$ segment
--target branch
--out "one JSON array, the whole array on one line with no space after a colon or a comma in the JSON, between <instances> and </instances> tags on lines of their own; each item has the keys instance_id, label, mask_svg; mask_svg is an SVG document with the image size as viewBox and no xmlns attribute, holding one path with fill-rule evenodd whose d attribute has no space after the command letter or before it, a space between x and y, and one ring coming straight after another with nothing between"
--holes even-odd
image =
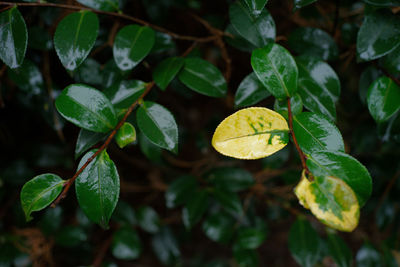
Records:
<instances>
[{"instance_id":1,"label":"branch","mask_svg":"<svg viewBox=\"0 0 400 267\"><path fill-rule=\"evenodd\" d=\"M131 16L121 13L111 12L98 10L86 7L73 5L54 3L41 2L27 3L5 2L0 2L0 5L11 6L23 6L46 7L51 7L67 9L74 10L87 10L99 14L116 17L137 23L138 24L150 27L157 31L165 33L171 36L172 38L182 40L201 42L209 42L214 40L218 38L218 36L196 37L177 34L157 25L152 24L144 20Z\"/></svg>"},{"instance_id":2,"label":"branch","mask_svg":"<svg viewBox=\"0 0 400 267\"><path fill-rule=\"evenodd\" d=\"M400 86L400 80L388 72L385 68L381 67L377 64L376 65L378 68L379 69L388 77L392 80L399 86Z\"/></svg>"}]
</instances>

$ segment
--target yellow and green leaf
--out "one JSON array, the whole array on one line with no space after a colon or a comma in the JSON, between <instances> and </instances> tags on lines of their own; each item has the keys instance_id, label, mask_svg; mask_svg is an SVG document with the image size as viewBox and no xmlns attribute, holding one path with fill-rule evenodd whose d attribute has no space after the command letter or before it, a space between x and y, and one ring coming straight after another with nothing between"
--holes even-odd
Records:
<instances>
[{"instance_id":1,"label":"yellow and green leaf","mask_svg":"<svg viewBox=\"0 0 400 267\"><path fill-rule=\"evenodd\" d=\"M241 159L257 159L266 157L276 152L285 147L289 139L289 129L286 120L278 113L266 108L256 107L252 107L240 110L224 119L216 129L212 139L212 144L215 149L222 154L228 156Z\"/></svg>"}]
</instances>

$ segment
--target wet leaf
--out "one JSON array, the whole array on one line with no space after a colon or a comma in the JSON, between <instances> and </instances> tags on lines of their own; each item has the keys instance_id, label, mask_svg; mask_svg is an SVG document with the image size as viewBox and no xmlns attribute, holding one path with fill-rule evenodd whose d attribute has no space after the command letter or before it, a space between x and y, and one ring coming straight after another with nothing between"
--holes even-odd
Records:
<instances>
[{"instance_id":1,"label":"wet leaf","mask_svg":"<svg viewBox=\"0 0 400 267\"><path fill-rule=\"evenodd\" d=\"M99 133L93 132L83 129L81 129L78 136L77 141L75 148L75 160L79 157L93 146L99 142L106 137L106 133Z\"/></svg>"},{"instance_id":2,"label":"wet leaf","mask_svg":"<svg viewBox=\"0 0 400 267\"><path fill-rule=\"evenodd\" d=\"M235 107L244 107L253 105L270 96L270 93L263 85L254 72L252 72L243 79L238 88L235 95Z\"/></svg>"},{"instance_id":3,"label":"wet leaf","mask_svg":"<svg viewBox=\"0 0 400 267\"><path fill-rule=\"evenodd\" d=\"M186 175L176 179L169 185L168 189L165 194L166 204L167 208L173 208L186 203L192 196L195 192L198 186L196 178L192 176Z\"/></svg>"},{"instance_id":4,"label":"wet leaf","mask_svg":"<svg viewBox=\"0 0 400 267\"><path fill-rule=\"evenodd\" d=\"M105 90L104 93L114 106L115 108L122 109L126 109L140 97L144 92L146 87L146 83L142 81L138 80L124 80L114 84Z\"/></svg>"},{"instance_id":5,"label":"wet leaf","mask_svg":"<svg viewBox=\"0 0 400 267\"><path fill-rule=\"evenodd\" d=\"M133 143L136 139L136 133L135 129L131 123L125 122L117 132L115 136L115 138L116 142L121 149L128 145L128 144Z\"/></svg>"},{"instance_id":6,"label":"wet leaf","mask_svg":"<svg viewBox=\"0 0 400 267\"><path fill-rule=\"evenodd\" d=\"M179 57L172 57L164 60L154 69L153 74L153 78L158 87L159 87L163 90L165 90L169 84L177 74L183 66L184 64L184 59Z\"/></svg>"},{"instance_id":7,"label":"wet leaf","mask_svg":"<svg viewBox=\"0 0 400 267\"><path fill-rule=\"evenodd\" d=\"M335 234L328 234L328 246L329 254L334 260L338 267L349 267L353 266L352 262L353 262L352 252L345 242L344 242L342 238Z\"/></svg>"},{"instance_id":8,"label":"wet leaf","mask_svg":"<svg viewBox=\"0 0 400 267\"><path fill-rule=\"evenodd\" d=\"M81 3L81 4L89 7L94 9L111 12L120 10L119 9L119 1L117 0L77 0L77 2Z\"/></svg>"},{"instance_id":9,"label":"wet leaf","mask_svg":"<svg viewBox=\"0 0 400 267\"><path fill-rule=\"evenodd\" d=\"M137 259L140 255L142 251L142 245L138 236L135 230L129 227L124 227L114 232L111 246L111 250L114 257L121 260L132 260Z\"/></svg>"}]
</instances>

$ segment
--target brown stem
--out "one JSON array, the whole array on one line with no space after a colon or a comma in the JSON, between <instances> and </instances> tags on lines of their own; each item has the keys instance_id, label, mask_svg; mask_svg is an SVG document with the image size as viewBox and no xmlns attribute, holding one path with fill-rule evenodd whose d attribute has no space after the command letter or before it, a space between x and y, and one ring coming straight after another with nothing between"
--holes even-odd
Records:
<instances>
[{"instance_id":1,"label":"brown stem","mask_svg":"<svg viewBox=\"0 0 400 267\"><path fill-rule=\"evenodd\" d=\"M378 68L379 69L388 77L392 80L399 86L400 86L400 80L388 72L385 68L381 67L377 64L376 65Z\"/></svg>"},{"instance_id":2,"label":"brown stem","mask_svg":"<svg viewBox=\"0 0 400 267\"><path fill-rule=\"evenodd\" d=\"M103 144L81 167L74 175L73 177L69 179L65 182L63 191L62 192L54 202L53 201L52 207L54 207L64 198L65 198L71 186L77 178L83 171L101 152L106 149L119 129L120 129L128 117L134 109L143 98L149 93L151 89L154 85L154 81L153 81L149 83L148 83L146 88L144 92L142 94L128 109L124 115L124 117L122 118Z\"/></svg>"},{"instance_id":3,"label":"brown stem","mask_svg":"<svg viewBox=\"0 0 400 267\"><path fill-rule=\"evenodd\" d=\"M307 172L305 173L308 174L310 173L308 168L306 164L306 157L300 148L294 133L293 128L293 115L291 109L291 101L289 96L287 99L288 109L289 125L291 136L292 134L293 141L300 157L303 169Z\"/></svg>"},{"instance_id":4,"label":"brown stem","mask_svg":"<svg viewBox=\"0 0 400 267\"><path fill-rule=\"evenodd\" d=\"M100 14L121 18L130 21L146 26L150 27L157 31L165 33L169 35L173 38L176 39L192 41L201 42L209 42L214 40L218 38L218 36L196 37L177 34L157 25L155 25L141 19L134 17L121 13L111 12L98 10L86 7L73 5L54 3L44 3L40 2L28 3L4 2L0 2L0 5L17 6L25 6L48 7L53 7L74 10L87 10L95 13Z\"/></svg>"}]
</instances>

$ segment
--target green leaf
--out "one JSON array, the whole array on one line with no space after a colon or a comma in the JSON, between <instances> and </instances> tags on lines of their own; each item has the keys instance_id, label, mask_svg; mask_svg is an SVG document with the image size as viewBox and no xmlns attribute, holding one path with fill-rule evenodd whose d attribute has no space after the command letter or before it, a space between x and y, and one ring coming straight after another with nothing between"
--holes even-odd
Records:
<instances>
[{"instance_id":1,"label":"green leaf","mask_svg":"<svg viewBox=\"0 0 400 267\"><path fill-rule=\"evenodd\" d=\"M122 28L117 34L114 41L113 50L114 59L118 67L122 70L131 70L145 58L150 52L154 44L155 40L155 32L151 28L142 26L134 25L129 25Z\"/></svg>"},{"instance_id":2,"label":"green leaf","mask_svg":"<svg viewBox=\"0 0 400 267\"><path fill-rule=\"evenodd\" d=\"M397 48L383 58L383 65L384 69L385 69L391 73L395 74L399 74L400 72L400 46L397 47Z\"/></svg>"},{"instance_id":3,"label":"green leaf","mask_svg":"<svg viewBox=\"0 0 400 267\"><path fill-rule=\"evenodd\" d=\"M179 72L179 80L189 88L194 91L207 96L214 97L222 97L226 95L227 91L227 85L225 80L222 74L219 69L209 62L200 58L185 58L184 68Z\"/></svg>"},{"instance_id":4,"label":"green leaf","mask_svg":"<svg viewBox=\"0 0 400 267\"><path fill-rule=\"evenodd\" d=\"M256 48L254 45L242 37L240 35L233 26L232 24L228 24L227 29L226 27L225 32L231 35L233 37L227 36L225 38L226 42L230 45L241 51L248 52L250 52Z\"/></svg>"},{"instance_id":5,"label":"green leaf","mask_svg":"<svg viewBox=\"0 0 400 267\"><path fill-rule=\"evenodd\" d=\"M268 1L269 0L244 0L248 7L252 12L252 14L256 16L260 15L260 14L264 8Z\"/></svg>"},{"instance_id":6,"label":"green leaf","mask_svg":"<svg viewBox=\"0 0 400 267\"><path fill-rule=\"evenodd\" d=\"M155 34L155 42L153 47L152 48L151 53L158 53L175 51L176 49L176 45L173 38L169 35L166 33L164 33L156 31Z\"/></svg>"},{"instance_id":7,"label":"green leaf","mask_svg":"<svg viewBox=\"0 0 400 267\"><path fill-rule=\"evenodd\" d=\"M77 141L75 148L75 160L79 157L93 146L99 142L107 136L106 134L93 132L83 129L81 129L78 136Z\"/></svg>"},{"instance_id":8,"label":"green leaf","mask_svg":"<svg viewBox=\"0 0 400 267\"><path fill-rule=\"evenodd\" d=\"M117 124L117 118L113 106L103 93L91 87L81 84L72 84L63 90L56 100L55 104L58 111L65 119L78 126L87 130L95 132L107 132L113 129Z\"/></svg>"},{"instance_id":9,"label":"green leaf","mask_svg":"<svg viewBox=\"0 0 400 267\"><path fill-rule=\"evenodd\" d=\"M250 267L259 266L259 256L256 250L252 250L242 249L236 246L233 250L233 254L236 262L240 267Z\"/></svg>"},{"instance_id":10,"label":"green leaf","mask_svg":"<svg viewBox=\"0 0 400 267\"><path fill-rule=\"evenodd\" d=\"M117 132L115 136L115 139L118 145L121 149L123 148L127 145L134 142L136 139L136 133L135 129L131 123L125 122Z\"/></svg>"},{"instance_id":11,"label":"green leaf","mask_svg":"<svg viewBox=\"0 0 400 267\"><path fill-rule=\"evenodd\" d=\"M239 197L236 193L222 189L215 188L212 193L213 193L213 195L217 201L226 211L235 216L239 216L243 214L243 210L241 202Z\"/></svg>"},{"instance_id":12,"label":"green leaf","mask_svg":"<svg viewBox=\"0 0 400 267\"><path fill-rule=\"evenodd\" d=\"M374 81L368 90L367 98L368 108L373 118L379 123L383 122L387 120L395 113L400 109L400 87L392 80L389 77L383 76Z\"/></svg>"},{"instance_id":13,"label":"green leaf","mask_svg":"<svg viewBox=\"0 0 400 267\"><path fill-rule=\"evenodd\" d=\"M57 26L54 36L54 47L61 62L66 69L70 71L73 71L81 65L88 55L93 47L97 38L99 27L99 21L97 15L88 11L82 11L73 13L63 18Z\"/></svg>"},{"instance_id":14,"label":"green leaf","mask_svg":"<svg viewBox=\"0 0 400 267\"><path fill-rule=\"evenodd\" d=\"M173 208L186 203L192 196L198 186L196 178L188 175L184 175L174 180L168 187L168 189L165 194L166 206L169 208Z\"/></svg>"},{"instance_id":15,"label":"green leaf","mask_svg":"<svg viewBox=\"0 0 400 267\"><path fill-rule=\"evenodd\" d=\"M153 162L154 162L158 163L162 161L162 149L158 146L154 144L141 132L139 134L139 143L140 149L145 156L150 160Z\"/></svg>"},{"instance_id":16,"label":"green leaf","mask_svg":"<svg viewBox=\"0 0 400 267\"><path fill-rule=\"evenodd\" d=\"M343 139L340 132L336 126L322 116L321 115L309 112L305 112L293 118L293 130L299 145L302 151L307 155L311 155L315 152L324 150L337 151L344 152L344 144Z\"/></svg>"},{"instance_id":17,"label":"green leaf","mask_svg":"<svg viewBox=\"0 0 400 267\"><path fill-rule=\"evenodd\" d=\"M251 173L244 169L238 168L224 167L222 168L218 168L213 170L209 173L208 178L217 188L228 190L234 192L244 190L252 186L255 182L253 177Z\"/></svg>"},{"instance_id":18,"label":"green leaf","mask_svg":"<svg viewBox=\"0 0 400 267\"><path fill-rule=\"evenodd\" d=\"M111 246L111 250L114 257L121 260L132 260L137 259L140 255L142 251L142 245L138 236L135 230L129 227L124 227L119 229L114 233Z\"/></svg>"},{"instance_id":19,"label":"green leaf","mask_svg":"<svg viewBox=\"0 0 400 267\"><path fill-rule=\"evenodd\" d=\"M339 53L338 48L333 38L326 32L318 28L304 27L306 28L299 28L295 30L289 35L288 42L290 49L299 54L302 55L315 57L324 60L333 60L337 58Z\"/></svg>"},{"instance_id":20,"label":"green leaf","mask_svg":"<svg viewBox=\"0 0 400 267\"><path fill-rule=\"evenodd\" d=\"M342 152L324 151L314 152L311 157L308 158L307 165L309 169L314 176L331 176L336 177L342 180L351 187L356 194L360 207L362 207L371 194L372 188L372 181L367 169L359 162L354 158Z\"/></svg>"},{"instance_id":21,"label":"green leaf","mask_svg":"<svg viewBox=\"0 0 400 267\"><path fill-rule=\"evenodd\" d=\"M0 44L1 42L0 51L0 57L3 62L11 68L17 68L23 63L26 51L28 39L28 35L26 25L24 20L22 16L18 10L16 6L1 13L0 16Z\"/></svg>"},{"instance_id":22,"label":"green leaf","mask_svg":"<svg viewBox=\"0 0 400 267\"><path fill-rule=\"evenodd\" d=\"M400 6L400 0L364 0L365 3L372 5L384 7L395 6Z\"/></svg>"},{"instance_id":23,"label":"green leaf","mask_svg":"<svg viewBox=\"0 0 400 267\"><path fill-rule=\"evenodd\" d=\"M195 224L199 222L203 215L206 211L208 207L208 204L209 200L207 192L203 190L198 190L197 192L193 193L191 197L182 211L182 216L183 222L185 226L187 229L191 229Z\"/></svg>"},{"instance_id":24,"label":"green leaf","mask_svg":"<svg viewBox=\"0 0 400 267\"><path fill-rule=\"evenodd\" d=\"M119 69L115 62L113 58L106 63L102 72L102 87L107 89L117 83L121 82L121 80L125 78L129 73L129 71L123 71Z\"/></svg>"},{"instance_id":25,"label":"green leaf","mask_svg":"<svg viewBox=\"0 0 400 267\"><path fill-rule=\"evenodd\" d=\"M296 10L308 5L309 5L317 1L318 0L293 0L294 4L294 10Z\"/></svg>"},{"instance_id":26,"label":"green leaf","mask_svg":"<svg viewBox=\"0 0 400 267\"><path fill-rule=\"evenodd\" d=\"M336 120L336 110L335 106L340 94L340 82L338 77L332 68L326 63L312 58L300 57L295 60L299 69L299 87L298 92L303 101L303 105L312 112L320 113L326 116L332 121Z\"/></svg>"},{"instance_id":27,"label":"green leaf","mask_svg":"<svg viewBox=\"0 0 400 267\"><path fill-rule=\"evenodd\" d=\"M40 71L36 65L32 62L27 59L25 59L23 63L19 68L13 69L8 69L8 75L11 80L25 93L35 95L39 95L44 92L44 83L42 75Z\"/></svg>"},{"instance_id":28,"label":"green leaf","mask_svg":"<svg viewBox=\"0 0 400 267\"><path fill-rule=\"evenodd\" d=\"M381 262L382 258L378 250L376 250L371 244L365 243L358 251L356 257L356 266L380 267L383 266Z\"/></svg>"},{"instance_id":29,"label":"green leaf","mask_svg":"<svg viewBox=\"0 0 400 267\"><path fill-rule=\"evenodd\" d=\"M56 243L61 246L70 248L79 246L80 245L88 240L88 235L82 227L78 226L66 225L68 226L65 226L56 234L55 239Z\"/></svg>"},{"instance_id":30,"label":"green leaf","mask_svg":"<svg viewBox=\"0 0 400 267\"><path fill-rule=\"evenodd\" d=\"M310 267L314 266L321 257L321 242L320 238L309 222L304 219L298 218L290 228L288 243L290 252L298 264L305 267Z\"/></svg>"},{"instance_id":31,"label":"green leaf","mask_svg":"<svg viewBox=\"0 0 400 267\"><path fill-rule=\"evenodd\" d=\"M95 60L91 58L87 58L79 67L75 73L74 74L74 78L77 83L85 83L90 84L92 85L103 86L103 73L101 64Z\"/></svg>"},{"instance_id":32,"label":"green leaf","mask_svg":"<svg viewBox=\"0 0 400 267\"><path fill-rule=\"evenodd\" d=\"M335 234L328 234L328 245L329 255L333 258L335 262L338 267L349 267L353 266L352 252L345 242L339 236Z\"/></svg>"},{"instance_id":33,"label":"green leaf","mask_svg":"<svg viewBox=\"0 0 400 267\"><path fill-rule=\"evenodd\" d=\"M235 95L235 107L244 107L253 105L270 96L270 93L259 80L254 72L252 72L243 79L238 88Z\"/></svg>"},{"instance_id":34,"label":"green leaf","mask_svg":"<svg viewBox=\"0 0 400 267\"><path fill-rule=\"evenodd\" d=\"M121 224L129 226L132 226L136 224L136 216L134 211L132 207L127 203L121 200L119 200L111 219Z\"/></svg>"},{"instance_id":35,"label":"green leaf","mask_svg":"<svg viewBox=\"0 0 400 267\"><path fill-rule=\"evenodd\" d=\"M178 146L178 130L177 125L173 116L166 108L156 103L148 101L145 101L141 107L138 110L136 114L138 126L139 128L148 139L156 145L160 147L171 151L177 154Z\"/></svg>"},{"instance_id":36,"label":"green leaf","mask_svg":"<svg viewBox=\"0 0 400 267\"><path fill-rule=\"evenodd\" d=\"M164 60L154 69L153 75L153 79L157 85L159 87L163 90L165 90L166 89L168 85L178 73L183 66L184 64L184 59L179 57L172 57Z\"/></svg>"},{"instance_id":37,"label":"green leaf","mask_svg":"<svg viewBox=\"0 0 400 267\"><path fill-rule=\"evenodd\" d=\"M138 80L124 80L116 83L106 89L104 93L114 106L115 108L122 109L127 109L133 103L142 95L145 90L147 84L145 82Z\"/></svg>"},{"instance_id":38,"label":"green leaf","mask_svg":"<svg viewBox=\"0 0 400 267\"><path fill-rule=\"evenodd\" d=\"M363 104L367 104L367 98L368 90L371 84L376 80L384 74L378 69L373 66L369 66L361 73L359 83L359 93L360 99Z\"/></svg>"},{"instance_id":39,"label":"green leaf","mask_svg":"<svg viewBox=\"0 0 400 267\"><path fill-rule=\"evenodd\" d=\"M244 228L240 228L237 233L237 237L235 242L237 246L241 248L242 249L255 249L259 247L265 240L267 236L267 231L266 227L248 227Z\"/></svg>"},{"instance_id":40,"label":"green leaf","mask_svg":"<svg viewBox=\"0 0 400 267\"><path fill-rule=\"evenodd\" d=\"M245 5L248 4L241 1L237 1L230 5L229 12L230 22L234 28L243 38L251 43L257 47L261 47L266 45L269 43L274 42L276 34L275 23L272 17L269 12L265 9L261 8L260 10L251 10Z\"/></svg>"},{"instance_id":41,"label":"green leaf","mask_svg":"<svg viewBox=\"0 0 400 267\"><path fill-rule=\"evenodd\" d=\"M81 4L89 7L94 9L111 12L120 10L119 9L119 1L117 0L77 0L77 2L81 3Z\"/></svg>"},{"instance_id":42,"label":"green leaf","mask_svg":"<svg viewBox=\"0 0 400 267\"><path fill-rule=\"evenodd\" d=\"M293 116L296 116L302 112L303 108L303 103L301 98L299 94L295 93L290 99L291 103L291 111ZM288 103L287 99L275 99L274 106L274 110L280 114L287 120L288 120Z\"/></svg>"},{"instance_id":43,"label":"green leaf","mask_svg":"<svg viewBox=\"0 0 400 267\"><path fill-rule=\"evenodd\" d=\"M181 255L178 245L178 243L170 228L166 227L166 226L161 228L160 232L156 234L152 238L152 242L151 242L154 253L161 262L165 265L171 266L177 259Z\"/></svg>"},{"instance_id":44,"label":"green leaf","mask_svg":"<svg viewBox=\"0 0 400 267\"><path fill-rule=\"evenodd\" d=\"M76 195L80 206L89 219L104 228L108 228L108 222L118 202L120 188L119 177L115 164L109 157L106 151L104 150L87 166L77 178L75 182ZM86 162L95 153L95 149L86 154L81 160L79 164L78 169L82 167Z\"/></svg>"},{"instance_id":45,"label":"green leaf","mask_svg":"<svg viewBox=\"0 0 400 267\"><path fill-rule=\"evenodd\" d=\"M232 238L234 233L234 221L228 214L219 212L214 214L209 215L204 221L202 225L202 229L207 237L216 242L225 243L229 242Z\"/></svg>"},{"instance_id":46,"label":"green leaf","mask_svg":"<svg viewBox=\"0 0 400 267\"><path fill-rule=\"evenodd\" d=\"M152 207L146 206L141 206L137 211L136 215L138 222L139 226L144 230L150 233L155 233L159 231L161 222L159 217L157 213Z\"/></svg>"},{"instance_id":47,"label":"green leaf","mask_svg":"<svg viewBox=\"0 0 400 267\"><path fill-rule=\"evenodd\" d=\"M257 76L267 89L277 98L284 98L292 96L296 92L297 88L298 70L295 62L293 58L287 50L281 46L276 44L270 44L262 48L260 48L253 51L251 57L251 64Z\"/></svg>"},{"instance_id":48,"label":"green leaf","mask_svg":"<svg viewBox=\"0 0 400 267\"><path fill-rule=\"evenodd\" d=\"M358 33L357 40L357 55L361 60L368 61L376 59L388 54L400 45L400 20L397 16L384 9L369 13L364 16L364 20Z\"/></svg>"}]
</instances>

